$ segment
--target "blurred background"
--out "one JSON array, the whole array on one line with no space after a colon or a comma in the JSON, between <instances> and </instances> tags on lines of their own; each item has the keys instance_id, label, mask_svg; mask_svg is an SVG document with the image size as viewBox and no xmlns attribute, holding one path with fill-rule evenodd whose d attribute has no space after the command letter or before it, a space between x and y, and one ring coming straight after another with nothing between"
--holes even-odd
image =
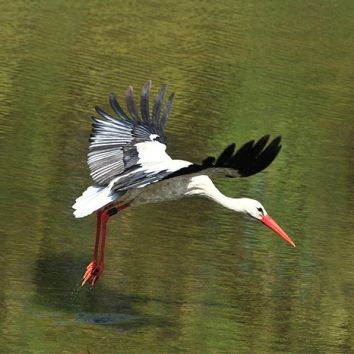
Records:
<instances>
[{"instance_id":1,"label":"blurred background","mask_svg":"<svg viewBox=\"0 0 354 354\"><path fill-rule=\"evenodd\" d=\"M354 353L354 183L353 159L354 149L354 3L350 1L190 1L16 1L0 4L0 143L1 191L0 266L2 271L0 290L0 353ZM267 229L206 200L190 199L135 208L113 218L109 224L105 273L93 290L80 287L81 276L92 255L96 218L74 219L70 205L91 183L86 161L90 121L96 104L109 111L108 94L114 92L122 102L128 84L138 92L149 78L153 83L154 95L165 82L176 95L173 112L168 128L168 152L172 157L199 162L209 155L217 155L229 142L240 144L267 134L283 136L283 148L279 156L266 171L246 179L216 179L215 183L225 195L257 198L294 240L298 248L290 247Z\"/></svg>"}]
</instances>

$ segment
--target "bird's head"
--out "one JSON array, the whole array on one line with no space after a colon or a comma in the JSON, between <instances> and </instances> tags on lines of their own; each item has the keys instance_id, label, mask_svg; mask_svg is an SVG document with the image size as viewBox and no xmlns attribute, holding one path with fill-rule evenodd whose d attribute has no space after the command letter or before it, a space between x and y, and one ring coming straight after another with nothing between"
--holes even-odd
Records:
<instances>
[{"instance_id":1,"label":"bird's head","mask_svg":"<svg viewBox=\"0 0 354 354\"><path fill-rule=\"evenodd\" d=\"M291 238L287 235L283 229L270 217L261 203L256 200L247 198L241 198L242 207L242 211L247 214L254 219L258 220L268 227L291 245L295 247L295 245Z\"/></svg>"}]
</instances>

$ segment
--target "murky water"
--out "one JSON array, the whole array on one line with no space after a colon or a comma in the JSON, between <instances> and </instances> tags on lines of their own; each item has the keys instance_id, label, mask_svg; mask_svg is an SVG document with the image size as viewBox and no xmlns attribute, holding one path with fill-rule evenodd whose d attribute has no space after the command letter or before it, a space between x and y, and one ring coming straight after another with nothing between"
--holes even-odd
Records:
<instances>
[{"instance_id":1,"label":"murky water","mask_svg":"<svg viewBox=\"0 0 354 354\"><path fill-rule=\"evenodd\" d=\"M17 1L0 4L0 106L1 220L0 353L354 353L354 185L353 181L354 125L354 7L352 1L279 1L255 1L121 2L80 1L42 2ZM225 194L259 199L270 213L294 239L298 248L293 249L260 225L230 212L205 200L192 199L135 208L112 219L109 225L105 274L92 291L80 287L80 279L92 252L95 217L74 220L71 208L73 201L90 183L86 161L87 141L94 104L108 108L107 95L113 91L121 98L130 83L138 89L148 79L152 79L155 90L166 81L176 93L173 115L168 127L169 153L174 157L199 162L208 155L217 153L230 142L243 142L267 133L283 135L283 150L275 162L263 173L244 180L219 179L215 182Z\"/></svg>"}]
</instances>

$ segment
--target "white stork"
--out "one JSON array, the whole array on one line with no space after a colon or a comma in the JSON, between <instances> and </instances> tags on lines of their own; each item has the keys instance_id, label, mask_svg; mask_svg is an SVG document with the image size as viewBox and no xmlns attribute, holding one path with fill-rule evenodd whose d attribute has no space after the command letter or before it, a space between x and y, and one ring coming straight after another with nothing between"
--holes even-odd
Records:
<instances>
[{"instance_id":1,"label":"white stork","mask_svg":"<svg viewBox=\"0 0 354 354\"><path fill-rule=\"evenodd\" d=\"M208 198L233 211L245 214L262 222L294 247L294 242L268 214L264 208L258 201L247 198L231 198L224 195L217 189L209 177L219 175L230 177L246 177L262 171L274 160L280 150L281 136L277 137L268 144L269 136L264 136L257 141L249 141L235 152L235 144L228 145L218 158L208 157L200 164L194 164L188 161L172 159L166 152L165 128L172 108L174 93L169 96L165 105L163 103L168 85L164 85L156 96L151 113L149 107L149 97L151 86L151 80L143 86L140 99L140 115L138 111L134 99L132 86L127 89L126 100L129 115L124 112L114 95L110 95L110 105L117 116L113 117L96 106L96 111L101 119L93 118L88 155L88 163L91 176L95 184L91 186L78 198L73 206L75 218L85 217L93 212L97 212L96 238L93 259L88 265L82 281L82 285L89 281L92 288L104 270L104 252L107 222L110 217L128 207L149 203L178 199L183 197L196 195ZM98 258L99 247L101 252Z\"/></svg>"}]
</instances>

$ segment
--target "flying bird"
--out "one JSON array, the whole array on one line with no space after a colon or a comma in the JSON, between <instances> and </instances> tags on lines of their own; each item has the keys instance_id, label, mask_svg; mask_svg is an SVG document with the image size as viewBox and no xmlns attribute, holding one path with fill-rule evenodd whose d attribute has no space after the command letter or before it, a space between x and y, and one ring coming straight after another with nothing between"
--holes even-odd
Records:
<instances>
[{"instance_id":1,"label":"flying bird","mask_svg":"<svg viewBox=\"0 0 354 354\"><path fill-rule=\"evenodd\" d=\"M179 199L186 196L201 196L212 200L233 211L245 214L263 223L291 245L295 246L294 242L268 214L260 202L249 198L231 198L224 195L217 189L210 178L214 176L247 177L262 171L275 159L281 148L281 136L269 141L268 134L257 140L250 140L237 150L235 144L229 145L217 158L208 157L198 165L187 161L172 159L166 152L166 143L165 130L172 107L174 92L164 101L168 87L165 83L155 97L152 109L150 109L150 101L151 81L148 81L143 87L140 97L140 113L135 102L133 88L129 87L125 96L128 113L123 110L114 95L109 96L110 105L115 115L108 114L96 105L95 109L100 118L93 117L92 130L89 141L88 164L94 184L86 189L73 206L75 218L81 218L96 212L97 217L95 246L92 260L88 265L82 279L82 285L89 282L92 288L103 272L107 223L110 217L129 207L144 204Z\"/></svg>"}]
</instances>

